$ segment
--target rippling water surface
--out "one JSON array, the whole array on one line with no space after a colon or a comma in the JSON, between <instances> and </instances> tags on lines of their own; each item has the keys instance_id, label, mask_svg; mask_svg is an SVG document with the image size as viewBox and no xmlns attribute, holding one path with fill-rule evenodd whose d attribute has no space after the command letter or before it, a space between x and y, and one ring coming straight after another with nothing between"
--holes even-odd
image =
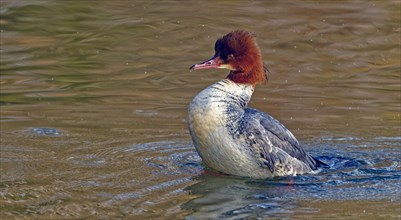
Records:
<instances>
[{"instance_id":1,"label":"rippling water surface","mask_svg":"<svg viewBox=\"0 0 401 220\"><path fill-rule=\"evenodd\" d=\"M392 1L95 1L2 0L0 4L1 46L1 96L0 215L1 219L18 218L131 218L188 219L323 218L400 219L401 171L400 96L401 92L400 59L400 1ZM258 86L250 105L269 113L284 123L298 138L310 153L330 165L317 174L257 180L218 175L204 167L192 144L186 125L186 108L192 97L205 87L227 75L226 70L188 72L189 66L212 56L215 39L235 29L246 29L255 33L266 63L272 73L269 83Z\"/></svg>"}]
</instances>

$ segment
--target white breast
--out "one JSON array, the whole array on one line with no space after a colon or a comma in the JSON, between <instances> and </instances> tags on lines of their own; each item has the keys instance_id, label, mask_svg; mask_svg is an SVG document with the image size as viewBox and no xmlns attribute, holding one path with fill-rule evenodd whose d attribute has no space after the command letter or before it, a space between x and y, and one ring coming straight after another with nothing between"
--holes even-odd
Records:
<instances>
[{"instance_id":1,"label":"white breast","mask_svg":"<svg viewBox=\"0 0 401 220\"><path fill-rule=\"evenodd\" d=\"M245 145L245 140L237 139L233 139L233 133L238 125L238 122L243 115L244 109L249 101L253 92L253 86L249 85L237 84L227 79L225 79L214 84L199 93L192 101L189 106L189 129L196 149L206 164L213 169L230 174L249 176L251 172L259 176L268 176L266 169L254 170L247 170L247 168L258 167L255 160L250 151Z\"/></svg>"}]
</instances>

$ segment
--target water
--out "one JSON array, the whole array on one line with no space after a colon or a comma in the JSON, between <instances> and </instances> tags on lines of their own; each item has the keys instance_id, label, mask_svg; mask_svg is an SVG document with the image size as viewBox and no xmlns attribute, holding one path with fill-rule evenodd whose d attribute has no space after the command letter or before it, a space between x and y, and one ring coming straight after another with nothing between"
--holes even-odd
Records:
<instances>
[{"instance_id":1,"label":"water","mask_svg":"<svg viewBox=\"0 0 401 220\"><path fill-rule=\"evenodd\" d=\"M323 1L301 2L260 1L210 2L154 1L55 1L37 0L15 1L1 1L0 126L1 130L0 181L0 215L1 219L18 218L139 218L185 219L224 218L228 219L301 218L399 219L401 210L400 119L401 98L400 53L400 1ZM313 175L256 180L219 175L204 167L191 142L186 123L187 105L199 91L227 74L226 70L188 72L189 66L212 56L215 39L235 29L246 29L255 33L266 63L272 73L269 83L258 86L250 105L269 113L284 123L297 137L309 152L330 166Z\"/></svg>"}]
</instances>

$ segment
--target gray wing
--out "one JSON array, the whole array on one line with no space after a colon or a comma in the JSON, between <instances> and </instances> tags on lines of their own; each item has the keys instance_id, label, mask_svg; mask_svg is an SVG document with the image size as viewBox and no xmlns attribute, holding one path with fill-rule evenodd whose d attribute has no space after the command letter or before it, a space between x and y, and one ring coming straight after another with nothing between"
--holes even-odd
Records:
<instances>
[{"instance_id":1,"label":"gray wing","mask_svg":"<svg viewBox=\"0 0 401 220\"><path fill-rule=\"evenodd\" d=\"M297 140L289 130L277 120L267 114L254 109L247 108L245 109L243 125L244 133L249 137L251 149L255 154L262 166L267 166L272 173L277 172L289 173L290 171L294 171L297 173L304 173L308 171L316 169L316 163L315 159L306 153Z\"/></svg>"}]
</instances>

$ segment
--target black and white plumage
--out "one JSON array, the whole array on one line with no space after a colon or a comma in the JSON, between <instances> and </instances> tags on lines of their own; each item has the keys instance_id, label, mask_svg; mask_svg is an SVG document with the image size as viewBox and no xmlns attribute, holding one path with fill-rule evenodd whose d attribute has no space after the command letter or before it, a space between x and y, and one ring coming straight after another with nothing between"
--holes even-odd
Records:
<instances>
[{"instance_id":1,"label":"black and white plumage","mask_svg":"<svg viewBox=\"0 0 401 220\"><path fill-rule=\"evenodd\" d=\"M316 162L312 157L305 153L292 133L279 122L268 114L246 107L254 90L251 85L241 84L237 84L228 79L225 79L210 86L198 94L192 101L189 106L189 129L195 146L203 160L208 166L218 171L232 175L245 176L256 178L264 178L274 176L280 176L301 174L311 172L316 169Z\"/></svg>"},{"instance_id":2,"label":"black and white plumage","mask_svg":"<svg viewBox=\"0 0 401 220\"><path fill-rule=\"evenodd\" d=\"M261 60L260 51L252 35L245 31L234 31L216 41L215 54L211 59L199 64L193 65L190 69L225 68L232 70L227 78L208 87L195 96L189 106L188 114L189 130L194 144L197 151L206 165L218 171L233 175L257 178L265 178L275 176L295 175L314 172L317 168L318 161L306 153L292 133L282 124L271 116L258 110L247 107L254 91L255 85L266 80L265 69Z\"/></svg>"}]
</instances>

